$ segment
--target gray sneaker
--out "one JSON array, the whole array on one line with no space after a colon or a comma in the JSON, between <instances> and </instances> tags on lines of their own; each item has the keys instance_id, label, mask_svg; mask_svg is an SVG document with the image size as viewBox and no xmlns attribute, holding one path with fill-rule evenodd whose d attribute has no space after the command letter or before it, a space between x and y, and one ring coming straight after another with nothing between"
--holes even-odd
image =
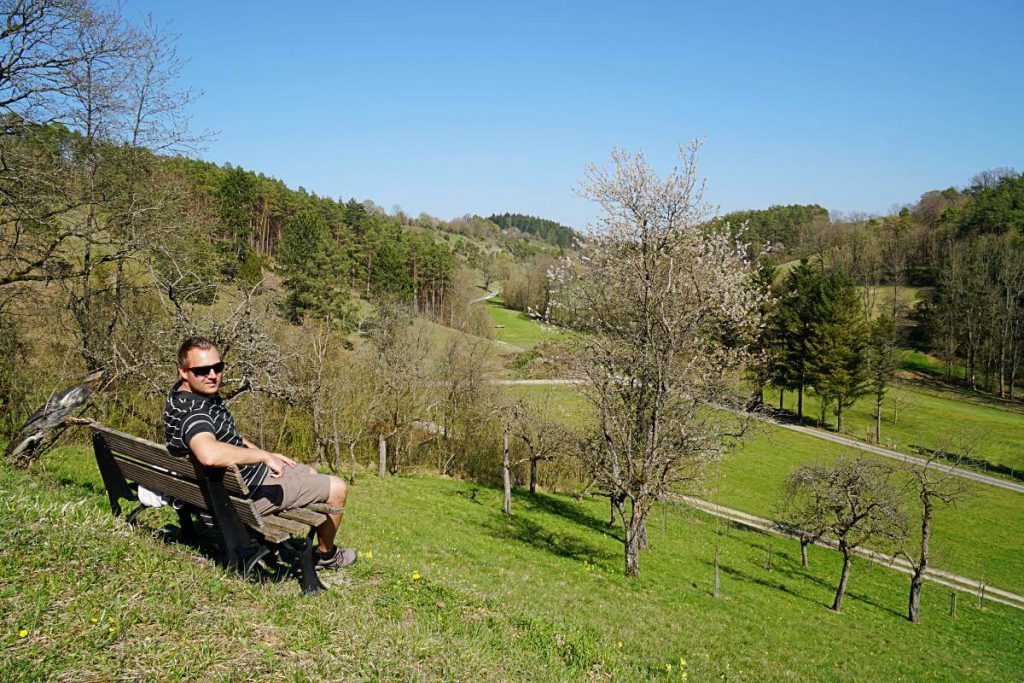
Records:
<instances>
[{"instance_id":1,"label":"gray sneaker","mask_svg":"<svg viewBox=\"0 0 1024 683\"><path fill-rule=\"evenodd\" d=\"M316 565L318 569L339 569L350 566L356 562L358 558L358 554L356 550L351 548L342 548L334 547L333 550L325 554L316 549L315 553Z\"/></svg>"}]
</instances>

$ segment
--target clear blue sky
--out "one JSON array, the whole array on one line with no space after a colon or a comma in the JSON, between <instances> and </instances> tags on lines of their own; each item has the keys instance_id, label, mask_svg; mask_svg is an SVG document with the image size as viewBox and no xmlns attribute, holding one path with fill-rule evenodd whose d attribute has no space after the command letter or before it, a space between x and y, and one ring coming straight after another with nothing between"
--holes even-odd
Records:
<instances>
[{"instance_id":1,"label":"clear blue sky","mask_svg":"<svg viewBox=\"0 0 1024 683\"><path fill-rule=\"evenodd\" d=\"M537 214L582 228L597 209L572 194L587 161L603 162L612 148L645 149L659 170L671 167L678 144L698 135L707 138L700 168L709 181L709 197L725 211L792 203L818 203L832 210L884 213L930 189L965 185L974 173L997 166L1024 167L1024 2L634 2L395 3L125 0L124 11L132 18L148 11L179 33L178 52L189 60L183 80L206 93L193 108L193 127L218 131L200 155L216 163L231 162L332 197L371 199L390 210L396 203L413 216L423 211L439 217L509 211Z\"/></svg>"}]
</instances>

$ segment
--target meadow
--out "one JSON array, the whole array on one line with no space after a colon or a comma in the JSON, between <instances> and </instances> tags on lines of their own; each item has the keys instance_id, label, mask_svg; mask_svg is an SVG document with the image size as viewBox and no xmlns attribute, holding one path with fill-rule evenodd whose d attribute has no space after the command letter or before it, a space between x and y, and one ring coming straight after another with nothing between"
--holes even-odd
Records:
<instances>
[{"instance_id":1,"label":"meadow","mask_svg":"<svg viewBox=\"0 0 1024 683\"><path fill-rule=\"evenodd\" d=\"M1024 535L1024 495L1011 491L978 484L972 487L970 497L954 508L941 509L937 514L932 549L932 566L962 574L1011 591L1024 592L1024 559L1020 552L1020 540ZM879 457L766 423L758 423L747 440L713 468L704 482L691 493L707 500L763 517L774 517L782 500L784 478L799 466L821 461L831 461L843 454ZM580 423L592 414L592 408L572 386L520 386L515 388L520 395L538 402L547 394L550 402L561 409L555 414L570 422Z\"/></svg>"},{"instance_id":2,"label":"meadow","mask_svg":"<svg viewBox=\"0 0 1024 683\"><path fill-rule=\"evenodd\" d=\"M952 454L962 454L974 461L964 465L995 475L1024 479L1024 404L1014 404L951 388L930 387L917 383L902 382L898 388L889 390L883 405L882 442L889 447L910 454L920 454L928 450L941 449ZM843 411L843 433L873 444L875 421L875 406L873 397L865 396ZM803 411L805 422L815 425L820 416L820 399L812 391L805 391ZM786 392L783 407L794 417L797 409L796 392ZM769 387L763 395L768 406L779 407L778 390ZM830 408L826 415L826 427L835 428L835 417Z\"/></svg>"},{"instance_id":3,"label":"meadow","mask_svg":"<svg viewBox=\"0 0 1024 683\"><path fill-rule=\"evenodd\" d=\"M500 515L500 490L455 480L425 476L365 477L354 487L343 534L364 556L350 571L331 578L332 590L315 598L302 598L294 581L257 585L220 570L191 548L162 540L161 524L174 517L152 511L143 517L146 529L130 529L110 516L90 452L67 448L31 475L0 470L5 505L0 510L0 674L8 681L112 679L293 680L509 680L831 680L1017 680L1024 667L1024 611L961 597L955 619L948 614L949 591L925 585L922 625L912 626L903 617L907 577L857 560L842 615L826 610L838 572L838 554L814 548L809 569L801 568L796 544L728 525L699 513L668 510L652 518L649 550L642 555L640 580L625 579L618 531L604 527L604 501L516 493L511 519ZM711 596L714 549L721 565L721 598ZM767 546L773 547L771 568L765 564Z\"/></svg>"},{"instance_id":4,"label":"meadow","mask_svg":"<svg viewBox=\"0 0 1024 683\"><path fill-rule=\"evenodd\" d=\"M495 297L484 301L495 327L495 339L527 351L542 342L560 342L566 339L566 334L556 327L545 325L522 312L505 308L500 297Z\"/></svg>"}]
</instances>

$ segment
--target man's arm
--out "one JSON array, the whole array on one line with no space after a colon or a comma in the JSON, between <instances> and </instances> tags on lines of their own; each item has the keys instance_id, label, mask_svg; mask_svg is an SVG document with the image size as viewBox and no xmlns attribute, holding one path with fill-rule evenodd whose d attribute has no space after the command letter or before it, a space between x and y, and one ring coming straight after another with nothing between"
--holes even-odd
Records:
<instances>
[{"instance_id":1,"label":"man's arm","mask_svg":"<svg viewBox=\"0 0 1024 683\"><path fill-rule=\"evenodd\" d=\"M278 453L273 453L251 446L245 448L218 441L213 433L204 431L196 434L189 440L188 446L202 465L209 467L226 467L230 465L239 465L265 463L273 477L279 477L285 467L295 466L294 461Z\"/></svg>"}]
</instances>

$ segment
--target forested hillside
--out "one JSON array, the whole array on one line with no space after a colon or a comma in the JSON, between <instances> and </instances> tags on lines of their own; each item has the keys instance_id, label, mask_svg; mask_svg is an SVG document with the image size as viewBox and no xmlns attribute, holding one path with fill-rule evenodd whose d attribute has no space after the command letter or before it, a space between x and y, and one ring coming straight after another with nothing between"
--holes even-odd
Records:
<instances>
[{"instance_id":1,"label":"forested hillside","mask_svg":"<svg viewBox=\"0 0 1024 683\"><path fill-rule=\"evenodd\" d=\"M763 210L752 210L731 212L714 221L715 226L728 223L735 235L743 228L742 237L743 241L762 245L771 244L776 253L795 253L799 251L813 231L818 230L829 224L829 212L819 205L789 205L787 206L773 206Z\"/></svg>"},{"instance_id":2,"label":"forested hillside","mask_svg":"<svg viewBox=\"0 0 1024 683\"><path fill-rule=\"evenodd\" d=\"M573 229L553 221L533 216L514 213L492 214L487 219L506 231L517 230L523 233L533 235L541 239L564 249L570 248L577 235Z\"/></svg>"}]
</instances>

